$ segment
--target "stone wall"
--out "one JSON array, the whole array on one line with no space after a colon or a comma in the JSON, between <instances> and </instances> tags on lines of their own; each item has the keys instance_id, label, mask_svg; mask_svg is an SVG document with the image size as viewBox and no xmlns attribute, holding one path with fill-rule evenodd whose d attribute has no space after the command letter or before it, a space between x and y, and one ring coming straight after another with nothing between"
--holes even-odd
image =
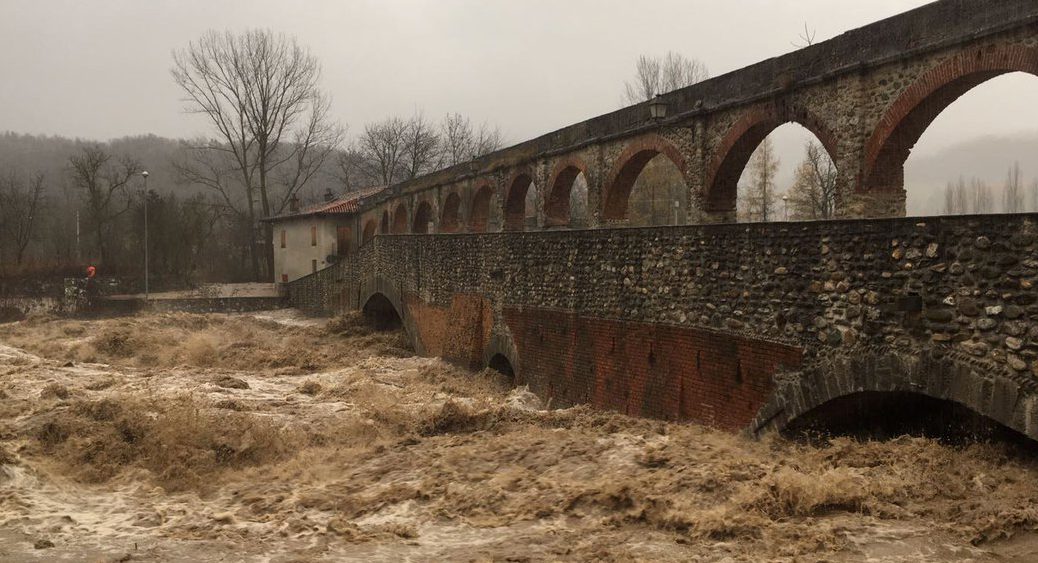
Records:
<instances>
[{"instance_id":1,"label":"stone wall","mask_svg":"<svg viewBox=\"0 0 1038 563\"><path fill-rule=\"evenodd\" d=\"M808 372L839 358L917 357L932 353L967 370L976 381L1000 381L1028 395L1038 389L1038 252L1036 215L1017 215L595 230L533 233L378 237L348 261L288 286L289 300L296 306L323 313L360 308L373 294L383 293L395 304L419 351L478 368L499 352L508 358L521 381L558 405L586 402L639 415L704 421L730 428L749 426L758 412L773 411L757 425L774 424L788 409L776 399L775 374ZM997 416L987 398L966 406Z\"/></svg>"}]
</instances>

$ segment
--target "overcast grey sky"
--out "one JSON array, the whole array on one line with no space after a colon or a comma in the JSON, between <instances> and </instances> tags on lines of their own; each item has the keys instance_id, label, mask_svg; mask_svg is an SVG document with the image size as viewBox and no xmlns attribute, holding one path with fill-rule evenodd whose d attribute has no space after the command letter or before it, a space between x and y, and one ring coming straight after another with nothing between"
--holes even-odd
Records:
<instances>
[{"instance_id":1,"label":"overcast grey sky","mask_svg":"<svg viewBox=\"0 0 1038 563\"><path fill-rule=\"evenodd\" d=\"M702 59L715 76L791 50L806 21L820 40L926 3L922 0L657 0L651 3L624 0L349 0L291 2L284 0L0 0L0 67L5 85L0 90L0 129L101 139L144 133L183 137L206 133L205 124L183 113L179 94L168 73L172 52L209 29L269 28L294 35L321 59L324 69L323 87L334 97L334 113L355 132L367 121L421 109L431 118L455 111L499 125L512 143L618 108L623 81L630 76L636 56L673 50ZM1012 132L1028 127L1013 115L1033 110L1033 97L1021 95L1012 79L1003 87L990 86L957 121L937 124L949 129L941 138L984 132Z\"/></svg>"}]
</instances>

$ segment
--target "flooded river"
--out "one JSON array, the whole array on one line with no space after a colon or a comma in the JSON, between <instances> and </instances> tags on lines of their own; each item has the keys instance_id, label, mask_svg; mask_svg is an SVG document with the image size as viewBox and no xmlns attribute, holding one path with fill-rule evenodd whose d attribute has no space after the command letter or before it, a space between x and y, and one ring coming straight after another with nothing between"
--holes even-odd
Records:
<instances>
[{"instance_id":1,"label":"flooded river","mask_svg":"<svg viewBox=\"0 0 1038 563\"><path fill-rule=\"evenodd\" d=\"M250 315L160 314L90 321L40 317L0 326L0 561L772 561L1037 561L1038 553L1038 460L1005 444L943 445L930 439L905 437L883 442L860 442L842 438L811 446L773 437L757 441L697 426L634 419L584 408L546 411L535 397L493 372L469 373L436 360L413 357L402 334L372 332L355 318L319 322L282 312Z\"/></svg>"}]
</instances>

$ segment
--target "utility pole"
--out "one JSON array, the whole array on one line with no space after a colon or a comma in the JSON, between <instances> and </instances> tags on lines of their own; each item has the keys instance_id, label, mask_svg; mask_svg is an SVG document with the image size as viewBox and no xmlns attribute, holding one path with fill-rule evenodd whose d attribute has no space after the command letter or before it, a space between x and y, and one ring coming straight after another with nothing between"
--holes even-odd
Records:
<instances>
[{"instance_id":1,"label":"utility pole","mask_svg":"<svg viewBox=\"0 0 1038 563\"><path fill-rule=\"evenodd\" d=\"M140 172L143 178L144 188L144 277L145 297L146 303L149 299L149 271L148 216L148 197L147 182L149 174L147 170Z\"/></svg>"}]
</instances>

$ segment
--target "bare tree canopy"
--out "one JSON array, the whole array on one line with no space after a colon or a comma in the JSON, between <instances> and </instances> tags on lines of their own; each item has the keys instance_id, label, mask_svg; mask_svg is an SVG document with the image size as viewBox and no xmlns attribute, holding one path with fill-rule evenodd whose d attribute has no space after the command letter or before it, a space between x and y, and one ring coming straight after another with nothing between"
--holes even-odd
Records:
<instances>
[{"instance_id":1,"label":"bare tree canopy","mask_svg":"<svg viewBox=\"0 0 1038 563\"><path fill-rule=\"evenodd\" d=\"M36 220L44 198L44 175L40 172L27 177L10 170L0 178L0 235L4 239L0 244L0 253L2 253L5 242L13 245L17 265L21 265L24 259L26 249L35 236Z\"/></svg>"},{"instance_id":2,"label":"bare tree canopy","mask_svg":"<svg viewBox=\"0 0 1038 563\"><path fill-rule=\"evenodd\" d=\"M339 159L340 174L344 182L353 189L373 184L389 185L474 159L498 149L503 141L500 131L485 124L474 130L469 119L458 114L448 114L437 128L419 111L409 119L392 117L366 125L355 145L344 152Z\"/></svg>"},{"instance_id":3,"label":"bare tree canopy","mask_svg":"<svg viewBox=\"0 0 1038 563\"><path fill-rule=\"evenodd\" d=\"M131 180L142 170L139 163L128 156L117 159L98 146L84 148L78 153L70 158L71 177L73 185L81 192L88 215L88 220L92 223L101 262L108 265L111 253L110 248L113 243L112 232L113 222L130 208L132 199L129 190Z\"/></svg>"},{"instance_id":4,"label":"bare tree canopy","mask_svg":"<svg viewBox=\"0 0 1038 563\"><path fill-rule=\"evenodd\" d=\"M640 56L636 63L635 78L625 83L624 101L629 105L641 103L658 95L680 89L710 78L705 64L698 60L670 51L663 57Z\"/></svg>"},{"instance_id":5,"label":"bare tree canopy","mask_svg":"<svg viewBox=\"0 0 1038 563\"><path fill-rule=\"evenodd\" d=\"M188 111L205 116L217 133L215 140L197 144L193 159L179 166L184 179L205 185L219 192L226 203L253 224L260 218L282 213L291 199L321 168L325 161L341 144L344 129L329 118L329 102L319 88L320 66L316 58L292 38L266 30L251 30L238 35L228 32L210 31L184 49L174 52L173 78L185 93ZM265 258L267 278L273 270L273 255L270 246L270 225L265 223L263 237L251 247L254 276L261 279L260 254Z\"/></svg>"},{"instance_id":6,"label":"bare tree canopy","mask_svg":"<svg viewBox=\"0 0 1038 563\"><path fill-rule=\"evenodd\" d=\"M1007 213L1018 213L1024 211L1024 189L1021 168L1017 161L1009 170L1004 188L1003 195L1004 211Z\"/></svg>"},{"instance_id":7,"label":"bare tree canopy","mask_svg":"<svg viewBox=\"0 0 1038 563\"><path fill-rule=\"evenodd\" d=\"M797 169L794 182L790 189L788 202L792 209L792 216L799 219L826 220L835 217L837 194L837 178L838 174L835 164L821 144L811 141L805 146L805 157Z\"/></svg>"},{"instance_id":8,"label":"bare tree canopy","mask_svg":"<svg viewBox=\"0 0 1038 563\"><path fill-rule=\"evenodd\" d=\"M441 167L448 167L477 158L499 149L502 144L502 135L498 128L490 128L485 122L474 130L469 119L456 113L446 115L440 128L441 146Z\"/></svg>"}]
</instances>

